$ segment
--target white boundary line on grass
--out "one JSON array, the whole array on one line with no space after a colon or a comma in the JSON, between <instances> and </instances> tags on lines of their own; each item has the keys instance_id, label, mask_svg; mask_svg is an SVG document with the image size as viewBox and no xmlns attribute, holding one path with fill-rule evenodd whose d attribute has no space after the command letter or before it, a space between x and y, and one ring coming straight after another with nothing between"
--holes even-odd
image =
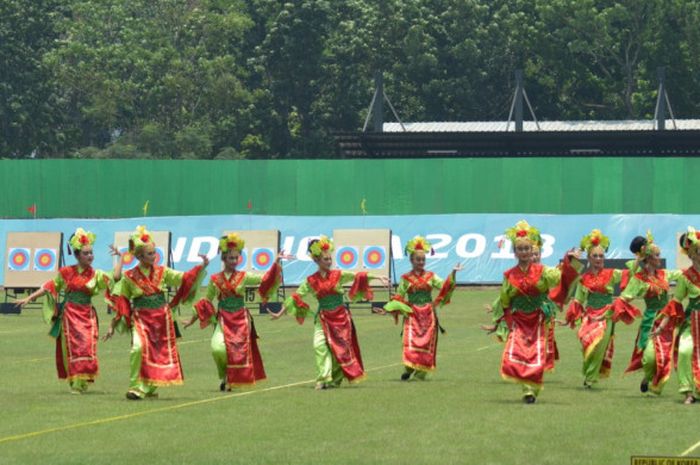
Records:
<instances>
[{"instance_id":1,"label":"white boundary line on grass","mask_svg":"<svg viewBox=\"0 0 700 465\"><path fill-rule=\"evenodd\" d=\"M687 456L693 452L699 447L700 447L700 441L699 441L679 455L682 457L683 457Z\"/></svg>"},{"instance_id":2,"label":"white boundary line on grass","mask_svg":"<svg viewBox=\"0 0 700 465\"><path fill-rule=\"evenodd\" d=\"M17 441L64 431L130 419L157 413L176 410L199 405L216 402L223 400L279 390L311 383L317 381L313 379L260 389L242 392L182 403L180 404L147 410L89 421L60 426L17 435L8 436L0 438L0 444ZM366 370L367 372L380 370L386 368L403 365L401 362L388 365L380 366Z\"/></svg>"}]
</instances>

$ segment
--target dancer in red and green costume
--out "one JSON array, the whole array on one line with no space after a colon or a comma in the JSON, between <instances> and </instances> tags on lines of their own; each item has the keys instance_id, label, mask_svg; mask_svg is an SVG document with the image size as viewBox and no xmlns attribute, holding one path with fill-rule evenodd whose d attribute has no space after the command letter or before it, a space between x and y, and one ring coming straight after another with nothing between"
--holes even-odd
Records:
<instances>
[{"instance_id":1,"label":"dancer in red and green costume","mask_svg":"<svg viewBox=\"0 0 700 465\"><path fill-rule=\"evenodd\" d=\"M661 270L660 249L655 243L649 231L647 237L637 236L631 241L630 250L638 257L631 267L631 278L624 290L614 302L612 311L613 321L621 320L627 322L642 313L630 302L637 298L643 298L646 305L629 365L624 373L631 373L640 369L644 370L644 376L640 385L640 390L643 394L649 391L657 395L661 394L663 387L670 376L673 360L673 350L675 338L675 331L673 325L669 325L664 328L658 328L662 320L661 312L668 302L669 282L678 280L682 273L677 270Z\"/></svg>"},{"instance_id":2,"label":"dancer in red and green costume","mask_svg":"<svg viewBox=\"0 0 700 465\"><path fill-rule=\"evenodd\" d=\"M205 269L208 263L207 255L200 255L204 263L185 273L154 264L157 257L152 235L143 226L139 226L129 239L129 253L138 258L138 265L131 270L125 272L121 280L113 288L113 304L116 309L116 314L104 339L111 338L117 326L122 330L127 327L131 331L132 343L130 355L130 386L126 396L128 400L138 400L148 397L157 397L156 390L158 386L179 385L183 383L183 375L176 341L177 333L172 311L179 303L192 304L199 286L206 273ZM167 287L177 288L176 294L169 304L166 298Z\"/></svg>"},{"instance_id":3,"label":"dancer in red and green costume","mask_svg":"<svg viewBox=\"0 0 700 465\"><path fill-rule=\"evenodd\" d=\"M504 379L516 382L522 385L523 399L526 403L534 403L543 385L543 376L547 366L547 348L548 322L553 316L552 307L545 304L550 289L560 286L565 290L576 278L581 265L578 261L578 252L568 252L560 268L531 263L532 245L539 242L539 232L525 221L521 221L506 231L506 237L513 243L518 264L504 273L504 278L500 295L500 301L509 330L501 362L501 374ZM559 293L565 296L566 292Z\"/></svg>"},{"instance_id":4,"label":"dancer in red and green costume","mask_svg":"<svg viewBox=\"0 0 700 465\"><path fill-rule=\"evenodd\" d=\"M91 232L78 228L69 240L69 253L73 253L77 260L77 264L60 268L58 274L54 279L47 282L39 289L24 299L18 301L17 305L21 307L41 296L46 295L43 311L44 321L52 325L49 334L56 339L56 366L59 379L67 379L72 393L83 394L88 388L89 383L93 383L98 375L99 369L97 351L98 333L99 329L96 312L92 304L92 298L99 293L104 293L109 297L109 289L121 275L121 257L112 274L92 268L95 235ZM119 255L118 251L111 245L112 255ZM59 304L61 292L64 296L63 302Z\"/></svg>"},{"instance_id":5,"label":"dancer in red and green costume","mask_svg":"<svg viewBox=\"0 0 700 465\"><path fill-rule=\"evenodd\" d=\"M693 264L684 270L677 280L673 298L662 311L664 318L655 332L664 333L669 322L678 328L677 345L677 373L679 384L679 391L684 397L684 404L690 404L695 403L700 387L700 233L690 226L687 232L682 235L679 242L682 250L687 254ZM688 299L687 305L683 308L684 299Z\"/></svg>"},{"instance_id":6,"label":"dancer in red and green costume","mask_svg":"<svg viewBox=\"0 0 700 465\"><path fill-rule=\"evenodd\" d=\"M611 241L599 229L595 229L581 239L580 248L587 253L589 269L581 275L575 294L569 305L566 315L566 323L573 329L579 320L581 325L578 331L578 337L582 347L583 363L584 388L590 388L602 378L608 378L611 369L614 350L614 325L612 312L613 296L616 285L620 284L623 274L622 270L605 268L605 256Z\"/></svg>"},{"instance_id":7,"label":"dancer in red and green costume","mask_svg":"<svg viewBox=\"0 0 700 465\"><path fill-rule=\"evenodd\" d=\"M320 390L339 386L345 377L351 383L359 382L366 377L354 324L350 312L343 299L344 293L343 285L353 282L348 295L353 302L362 299L371 300L373 294L368 282L373 279L380 279L385 286L389 283L386 278L376 278L364 272L354 273L331 269L332 263L333 242L325 236L309 242L308 252L318 267L318 271L307 278L299 287L296 292L285 301L282 310L276 314L272 312L272 318L277 319L287 312L296 317L300 325L312 311L303 298L312 294L318 301L319 307L314 316L314 334L313 343L316 361L317 373L316 389Z\"/></svg>"},{"instance_id":8,"label":"dancer in red and green costume","mask_svg":"<svg viewBox=\"0 0 700 465\"><path fill-rule=\"evenodd\" d=\"M236 386L249 386L267 378L257 342L258 338L253 319L244 302L246 288L257 287L263 302L275 295L281 282L281 267L279 262L284 256L280 254L265 275L236 270L241 253L245 246L244 240L234 232L220 238L219 249L224 266L224 270L211 276L206 295L194 305L195 313L190 320L183 323L186 329L199 319L201 329L213 323L215 327L211 342L212 353L218 372L221 392ZM212 304L214 298L218 300L217 307Z\"/></svg>"},{"instance_id":9,"label":"dancer in red and green costume","mask_svg":"<svg viewBox=\"0 0 700 465\"><path fill-rule=\"evenodd\" d=\"M403 314L403 361L405 370L400 379L406 381L415 373L416 378L423 380L428 373L435 370L439 325L436 309L441 308L449 303L456 284L455 279L456 272L462 269L461 264L456 265L448 278L444 281L432 272L425 270L426 252L432 252L432 246L425 238L418 236L406 243L405 252L410 257L412 271L401 276L397 292L383 309L392 314L397 322L399 314ZM437 297L433 299L432 293L433 289L439 290Z\"/></svg>"}]
</instances>

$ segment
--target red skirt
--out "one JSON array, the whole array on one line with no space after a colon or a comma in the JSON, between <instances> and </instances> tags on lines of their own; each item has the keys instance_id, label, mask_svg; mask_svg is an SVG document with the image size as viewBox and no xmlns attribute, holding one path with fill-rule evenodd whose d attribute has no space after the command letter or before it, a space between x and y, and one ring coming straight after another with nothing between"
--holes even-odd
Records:
<instances>
[{"instance_id":1,"label":"red skirt","mask_svg":"<svg viewBox=\"0 0 700 465\"><path fill-rule=\"evenodd\" d=\"M93 382L99 371L97 354L98 330L97 318L91 304L79 304L72 302L67 302L64 307L62 316L60 336L56 340L56 365L59 378L72 380L81 379ZM62 338L65 342L66 347L65 354L65 360L61 342Z\"/></svg>"},{"instance_id":2,"label":"red skirt","mask_svg":"<svg viewBox=\"0 0 700 465\"><path fill-rule=\"evenodd\" d=\"M258 337L250 314L247 309L243 308L233 312L219 311L219 322L224 336L227 358L227 384L232 385L250 385L267 378L257 343Z\"/></svg>"},{"instance_id":3,"label":"red skirt","mask_svg":"<svg viewBox=\"0 0 700 465\"><path fill-rule=\"evenodd\" d=\"M365 377L365 373L355 328L352 320L350 311L344 306L340 306L333 310L326 310L320 311L319 316L322 327L329 347L345 376L351 382L356 382L360 381Z\"/></svg>"},{"instance_id":4,"label":"red skirt","mask_svg":"<svg viewBox=\"0 0 700 465\"><path fill-rule=\"evenodd\" d=\"M538 310L530 313L525 313L517 311L511 314L511 328L504 349L501 366L501 374L503 378L525 384L541 387L547 360L547 328L543 311Z\"/></svg>"},{"instance_id":5,"label":"red skirt","mask_svg":"<svg viewBox=\"0 0 700 465\"><path fill-rule=\"evenodd\" d=\"M436 366L436 355L438 334L437 331L437 320L432 305L429 303L421 306L415 305L412 306L412 313L405 318L404 322L403 345L403 359L404 365L417 370L426 371L433 371Z\"/></svg>"},{"instance_id":6,"label":"red skirt","mask_svg":"<svg viewBox=\"0 0 700 465\"><path fill-rule=\"evenodd\" d=\"M183 384L183 375L179 355L176 344L176 335L172 313L168 305L156 309L138 309L133 312L134 329L140 338L142 348L141 357L140 377L142 381L158 386L179 384Z\"/></svg>"},{"instance_id":7,"label":"red skirt","mask_svg":"<svg viewBox=\"0 0 700 465\"><path fill-rule=\"evenodd\" d=\"M583 317L581 323L578 333L578 337L582 347L583 355L584 360L588 360L593 352L604 337L607 329L607 324L614 324L606 319L596 321L595 319L601 317L611 309L610 304L598 309L587 308L586 313ZM600 372L601 376L605 377L609 375L612 365L612 360L614 353L614 340L612 335L606 349Z\"/></svg>"}]
</instances>

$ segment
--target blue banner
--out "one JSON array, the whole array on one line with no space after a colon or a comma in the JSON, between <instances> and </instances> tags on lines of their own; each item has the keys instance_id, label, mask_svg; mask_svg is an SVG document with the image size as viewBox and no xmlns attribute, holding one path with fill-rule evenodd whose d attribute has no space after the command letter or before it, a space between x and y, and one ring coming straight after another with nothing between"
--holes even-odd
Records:
<instances>
[{"instance_id":1,"label":"blue banner","mask_svg":"<svg viewBox=\"0 0 700 465\"><path fill-rule=\"evenodd\" d=\"M463 262L465 269L458 274L458 282L465 284L492 284L501 282L503 272L515 264L510 243L503 240L503 231L522 219L539 228L544 240L542 255L544 264L555 266L567 250L578 245L582 236L597 227L612 239L608 258L633 258L628 248L632 238L651 229L669 269L676 267L677 249L676 236L690 225L700 228L700 215L539 215L493 214L453 214L449 215L385 216L270 216L236 215L165 217L114 219L69 219L5 220L0 223L0 260L3 264L0 274L0 282L4 282L6 268L6 232L64 232L66 239L79 226L97 234L94 267L110 270L113 265L107 247L113 240L115 231L129 231L143 223L151 230L172 231L172 259L176 269L185 270L199 263L198 254L207 254L211 259L210 272L220 269L220 262L216 253L218 237L223 230L276 229L281 231L281 247L287 252L295 255L296 259L283 263L285 284L298 284L308 275L315 271L315 265L306 254L306 245L309 239L321 234L332 235L332 229L387 228L393 231L392 252L398 276L411 268L403 249L405 243L416 235L424 235L432 242L435 254L429 257L427 267L441 276L446 276L455 264Z\"/></svg>"}]
</instances>

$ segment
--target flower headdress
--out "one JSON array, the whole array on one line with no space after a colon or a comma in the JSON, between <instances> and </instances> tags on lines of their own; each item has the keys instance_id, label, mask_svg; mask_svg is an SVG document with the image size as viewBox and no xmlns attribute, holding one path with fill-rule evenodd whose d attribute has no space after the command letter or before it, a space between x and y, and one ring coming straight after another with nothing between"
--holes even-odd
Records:
<instances>
[{"instance_id":1,"label":"flower headdress","mask_svg":"<svg viewBox=\"0 0 700 465\"><path fill-rule=\"evenodd\" d=\"M322 235L316 240L311 242L308 249L308 253L313 257L319 257L325 252L332 252L334 248L333 241L324 235Z\"/></svg>"},{"instance_id":2,"label":"flower headdress","mask_svg":"<svg viewBox=\"0 0 700 465\"><path fill-rule=\"evenodd\" d=\"M73 250L81 250L85 246L92 246L94 243L96 238L95 234L89 231L86 231L82 228L77 228L73 235L69 239L69 254Z\"/></svg>"},{"instance_id":3,"label":"flower headdress","mask_svg":"<svg viewBox=\"0 0 700 465\"><path fill-rule=\"evenodd\" d=\"M219 250L222 254L232 250L242 251L245 245L245 241L241 237L235 233L230 233L226 235L221 237L219 243Z\"/></svg>"},{"instance_id":4,"label":"flower headdress","mask_svg":"<svg viewBox=\"0 0 700 465\"><path fill-rule=\"evenodd\" d=\"M598 229L593 229L591 232L583 237L580 243L580 248L584 250L588 253L590 253L590 250L595 247L600 247L607 252L610 244L610 239L606 236Z\"/></svg>"},{"instance_id":5,"label":"flower headdress","mask_svg":"<svg viewBox=\"0 0 700 465\"><path fill-rule=\"evenodd\" d=\"M529 225L526 220L520 220L513 228L508 228L505 232L506 237L513 243L519 240L527 240L536 245L542 244L542 240L538 229Z\"/></svg>"},{"instance_id":6,"label":"flower headdress","mask_svg":"<svg viewBox=\"0 0 700 465\"><path fill-rule=\"evenodd\" d=\"M414 254L417 251L423 251L426 253L430 253L432 256L434 253L432 246L424 237L420 236L415 236L414 238L408 241L405 247L405 253L409 256Z\"/></svg>"},{"instance_id":7,"label":"flower headdress","mask_svg":"<svg viewBox=\"0 0 700 465\"><path fill-rule=\"evenodd\" d=\"M687 255L691 248L695 247L697 251L700 247L700 231L696 231L693 227L689 226L686 233L681 236L681 246L683 250Z\"/></svg>"},{"instance_id":8,"label":"flower headdress","mask_svg":"<svg viewBox=\"0 0 700 465\"><path fill-rule=\"evenodd\" d=\"M140 225L136 229L129 237L129 252L133 254L138 250L149 244L154 245L154 243L152 235L145 227Z\"/></svg>"}]
</instances>

